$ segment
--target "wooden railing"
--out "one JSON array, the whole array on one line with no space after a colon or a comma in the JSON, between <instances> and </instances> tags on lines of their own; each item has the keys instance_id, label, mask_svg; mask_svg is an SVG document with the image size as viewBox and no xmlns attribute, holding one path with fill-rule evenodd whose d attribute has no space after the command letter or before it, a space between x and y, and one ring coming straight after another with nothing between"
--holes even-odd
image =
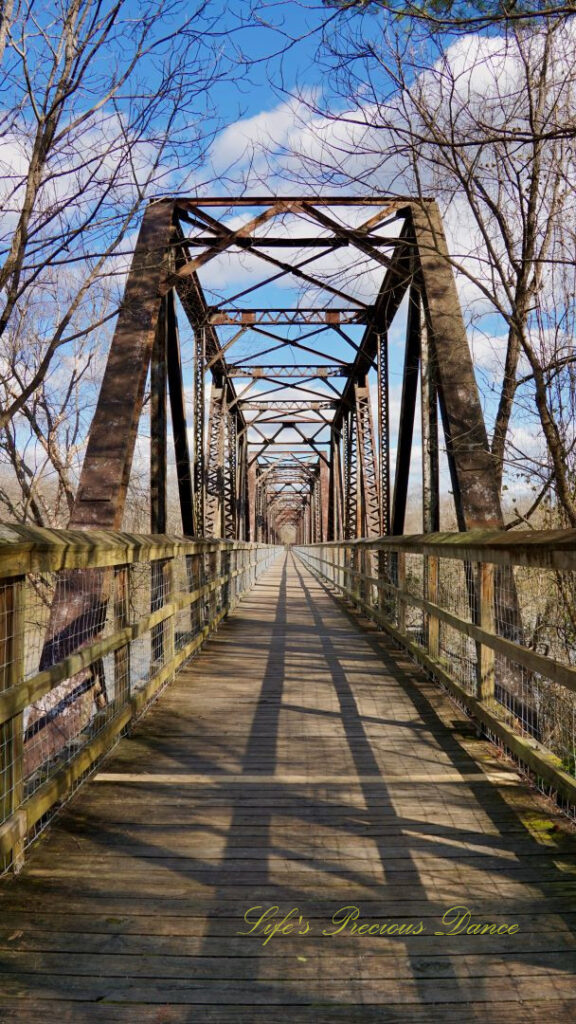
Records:
<instances>
[{"instance_id":1,"label":"wooden railing","mask_svg":"<svg viewBox=\"0 0 576 1024\"><path fill-rule=\"evenodd\" d=\"M57 531L16 526L0 526L0 867L21 867L25 846L114 744L119 736L216 627L280 550L266 545L103 532Z\"/></svg>"},{"instance_id":2,"label":"wooden railing","mask_svg":"<svg viewBox=\"0 0 576 1024\"><path fill-rule=\"evenodd\" d=\"M476 721L479 729L504 748L544 791L552 793L574 813L576 800L576 530L536 532L472 531L467 533L426 535L295 547L294 552L318 576L391 635L433 677L440 682Z\"/></svg>"}]
</instances>

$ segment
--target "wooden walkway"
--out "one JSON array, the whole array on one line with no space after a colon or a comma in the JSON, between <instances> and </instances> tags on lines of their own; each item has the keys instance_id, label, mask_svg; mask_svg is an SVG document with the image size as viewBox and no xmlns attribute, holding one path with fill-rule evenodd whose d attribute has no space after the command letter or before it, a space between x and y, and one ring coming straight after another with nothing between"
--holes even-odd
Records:
<instances>
[{"instance_id":1,"label":"wooden walkway","mask_svg":"<svg viewBox=\"0 0 576 1024\"><path fill-rule=\"evenodd\" d=\"M290 555L279 560L90 783L83 788L31 854L21 876L0 880L0 1020L23 1022L274 1022L550 1021L576 1018L576 838L572 826L525 786L489 745L479 740L460 712L373 628L359 626ZM469 908L471 925L496 924L505 934L469 934L442 921L461 917Z\"/></svg>"}]
</instances>

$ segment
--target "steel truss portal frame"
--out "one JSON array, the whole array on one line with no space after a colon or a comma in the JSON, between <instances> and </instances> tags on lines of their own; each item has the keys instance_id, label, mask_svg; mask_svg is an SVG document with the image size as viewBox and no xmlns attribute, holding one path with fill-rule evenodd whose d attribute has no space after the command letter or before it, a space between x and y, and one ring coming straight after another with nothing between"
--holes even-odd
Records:
<instances>
[{"instance_id":1,"label":"steel truss portal frame","mask_svg":"<svg viewBox=\"0 0 576 1024\"><path fill-rule=\"evenodd\" d=\"M152 392L151 528L159 531L166 520L167 452L166 397L169 393L183 531L189 535L264 539L290 538L300 543L404 532L417 400L421 396L425 449L422 462L423 500L427 528L438 526L438 422L442 425L459 528L502 526L498 493L472 363L439 213L435 202L406 198L302 197L172 198L151 202L144 216L92 427L71 526L114 529L121 526L148 373ZM403 301L409 303L395 472L390 465L389 331ZM194 335L194 368L190 458L176 307L184 312ZM233 279L236 260L250 260L249 287L221 289L219 302L206 298L203 280L215 268ZM381 286L370 301L353 283L360 274L371 280L381 271ZM280 288L294 283L301 288L300 301L280 306ZM289 484L283 474L287 458L293 469ZM375 398L378 431L374 431L371 397ZM254 307L245 305L248 294L256 299ZM376 370L372 393L368 376Z\"/></svg>"}]
</instances>

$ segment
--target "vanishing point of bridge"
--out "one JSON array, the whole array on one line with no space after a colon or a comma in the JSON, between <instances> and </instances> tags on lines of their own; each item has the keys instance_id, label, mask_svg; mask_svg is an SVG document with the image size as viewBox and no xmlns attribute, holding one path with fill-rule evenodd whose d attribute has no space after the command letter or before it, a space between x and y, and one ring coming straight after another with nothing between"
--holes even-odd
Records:
<instances>
[{"instance_id":1,"label":"vanishing point of bridge","mask_svg":"<svg viewBox=\"0 0 576 1024\"><path fill-rule=\"evenodd\" d=\"M0 855L7 873L0 881L0 1021L309 1021L543 1021L573 1018L576 1007L576 778L574 619L576 531L505 531L469 349L436 205L407 199L267 198L154 201L144 218L104 378L69 528L59 532L15 525L0 526ZM134 478L148 496L149 533L124 532ZM454 507L441 509L440 493L449 477ZM397 374L403 380L399 407L390 383ZM419 525L406 534L407 512Z\"/></svg>"}]
</instances>

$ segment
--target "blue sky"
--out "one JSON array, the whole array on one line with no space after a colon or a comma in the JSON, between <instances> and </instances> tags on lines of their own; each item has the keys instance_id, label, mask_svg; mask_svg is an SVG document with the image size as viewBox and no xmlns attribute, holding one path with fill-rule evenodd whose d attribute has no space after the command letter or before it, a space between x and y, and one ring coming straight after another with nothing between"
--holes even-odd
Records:
<instances>
[{"instance_id":1,"label":"blue sky","mask_svg":"<svg viewBox=\"0 0 576 1024\"><path fill-rule=\"evenodd\" d=\"M316 101L333 115L351 110L335 86L335 81L314 58L320 34L313 31L282 55L251 68L236 97L229 89L225 108L232 118L238 109L242 115L219 134L211 151L214 172L219 176L208 191L261 193L268 190L285 194L304 191L302 165L287 155L292 146L309 146L314 136L331 133L334 140L338 122L334 120L328 130L314 107ZM463 275L458 282L489 433L497 407L505 353L507 329L504 321ZM437 40L435 55L439 57L444 44L461 76L490 101L492 83L503 82L514 69L514 58L509 56L504 66L499 55L500 41L496 30L453 40ZM317 29L326 10L317 4L284 3L268 5L268 14L277 21L284 15L286 35L305 37L307 28ZM460 196L446 208L446 227L449 249L470 269L466 246L474 244ZM512 422L516 442L537 457L541 443L536 419L530 415L531 400L529 384L524 390L525 410ZM391 376L395 384L396 407L402 372L403 324L401 316L391 337ZM238 35L244 42L257 37L261 54L279 48L272 31L252 29ZM373 160L373 169L364 174L364 195L374 187L382 194L388 171ZM363 16L362 23L376 41L383 24L381 13ZM355 151L353 135L344 171L353 160L361 168L362 155ZM389 86L385 69L380 69L375 79L383 94ZM360 88L354 99L358 111L375 97L364 97ZM339 184L323 184L329 192L338 192ZM515 482L516 494L524 490L525 481ZM362 192L362 186L356 183L344 190ZM290 91L305 97L303 102L289 95ZM318 190L313 180L310 191ZM309 19L307 27L303 25L304 16ZM490 274L487 264L481 272ZM478 272L478 262L471 269Z\"/></svg>"}]
</instances>

